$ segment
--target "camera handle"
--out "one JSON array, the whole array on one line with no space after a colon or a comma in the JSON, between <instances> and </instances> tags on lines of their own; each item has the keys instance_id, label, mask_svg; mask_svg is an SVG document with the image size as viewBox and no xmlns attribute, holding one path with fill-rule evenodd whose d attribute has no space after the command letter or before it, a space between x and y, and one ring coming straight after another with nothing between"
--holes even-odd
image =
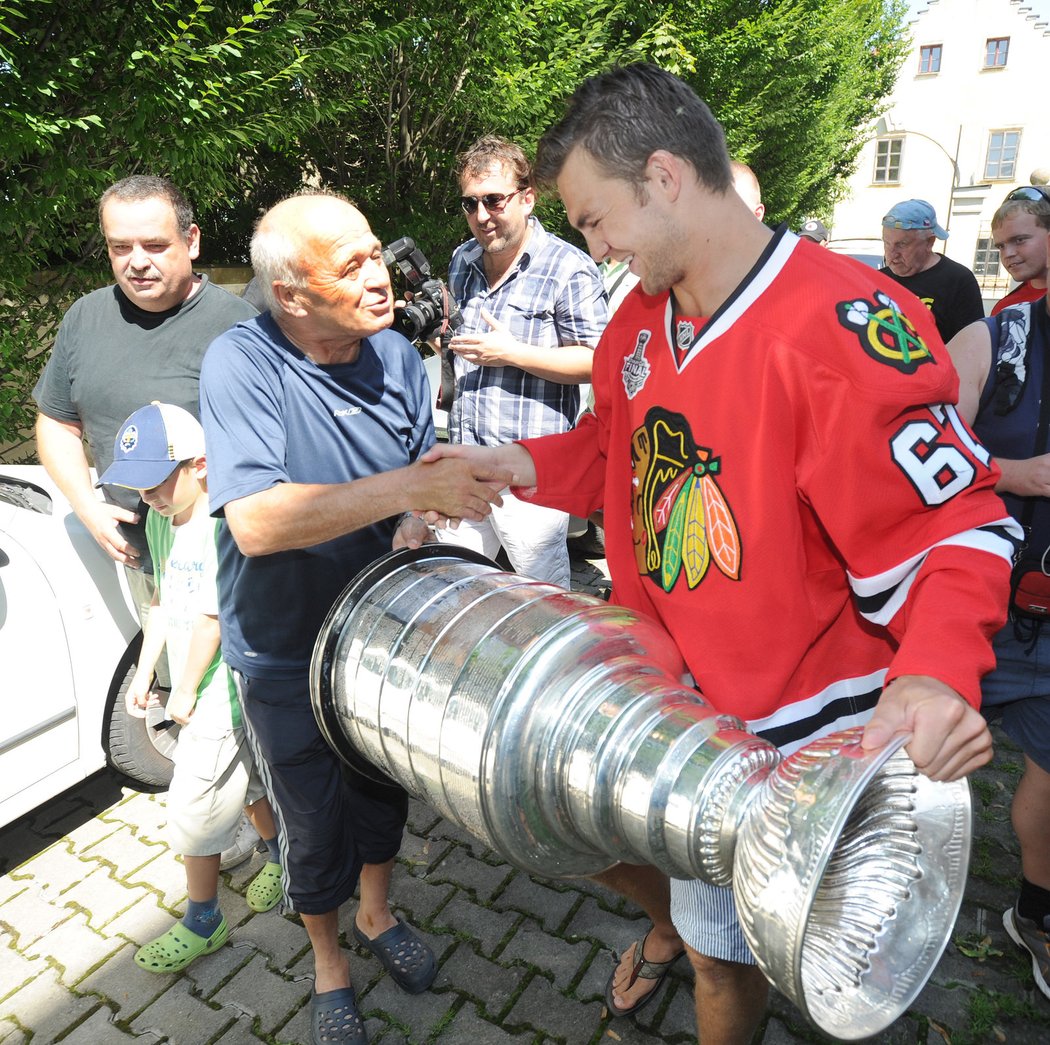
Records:
<instances>
[{"instance_id":1,"label":"camera handle","mask_svg":"<svg viewBox=\"0 0 1050 1045\"><path fill-rule=\"evenodd\" d=\"M439 409L447 411L451 409L455 391L454 354L449 347L453 334L451 327L447 325L440 336L438 353L441 362L440 373L440 385L436 404Z\"/></svg>"}]
</instances>

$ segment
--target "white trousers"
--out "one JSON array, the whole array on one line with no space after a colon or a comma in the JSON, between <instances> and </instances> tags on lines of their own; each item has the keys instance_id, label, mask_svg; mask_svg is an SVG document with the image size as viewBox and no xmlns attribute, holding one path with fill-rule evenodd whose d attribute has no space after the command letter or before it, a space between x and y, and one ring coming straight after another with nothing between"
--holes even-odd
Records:
<instances>
[{"instance_id":1,"label":"white trousers","mask_svg":"<svg viewBox=\"0 0 1050 1045\"><path fill-rule=\"evenodd\" d=\"M566 589L571 587L570 563L566 544L569 514L520 500L506 490L501 492L503 507L495 507L483 522L461 521L457 529L438 530L438 539L448 543L468 547L494 560L502 544L515 571L524 576L558 585Z\"/></svg>"}]
</instances>

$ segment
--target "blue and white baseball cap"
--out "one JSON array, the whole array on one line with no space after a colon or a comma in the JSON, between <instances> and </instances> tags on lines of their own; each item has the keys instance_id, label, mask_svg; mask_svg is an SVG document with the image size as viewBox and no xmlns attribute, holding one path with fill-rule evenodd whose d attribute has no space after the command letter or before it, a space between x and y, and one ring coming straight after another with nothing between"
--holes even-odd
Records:
<instances>
[{"instance_id":1,"label":"blue and white baseball cap","mask_svg":"<svg viewBox=\"0 0 1050 1045\"><path fill-rule=\"evenodd\" d=\"M204 433L199 421L183 408L155 401L136 411L125 420L116 436L113 462L101 476L99 483L137 490L151 489L164 482L181 462L204 455Z\"/></svg>"},{"instance_id":2,"label":"blue and white baseball cap","mask_svg":"<svg viewBox=\"0 0 1050 1045\"><path fill-rule=\"evenodd\" d=\"M922 230L930 232L937 238L943 240L948 239L948 232L937 223L935 210L931 204L922 199L909 199L896 204L882 219L883 227L905 230Z\"/></svg>"}]
</instances>

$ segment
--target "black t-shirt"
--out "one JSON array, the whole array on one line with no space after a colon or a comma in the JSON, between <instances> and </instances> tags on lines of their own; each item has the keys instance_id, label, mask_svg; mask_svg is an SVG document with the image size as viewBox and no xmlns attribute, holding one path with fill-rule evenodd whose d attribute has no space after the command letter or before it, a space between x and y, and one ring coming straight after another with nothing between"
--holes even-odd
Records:
<instances>
[{"instance_id":1,"label":"black t-shirt","mask_svg":"<svg viewBox=\"0 0 1050 1045\"><path fill-rule=\"evenodd\" d=\"M969 269L945 255L938 255L940 260L933 266L912 276L904 277L895 276L887 266L880 270L913 293L931 310L942 340L946 343L962 328L984 317L984 307L979 286L975 277Z\"/></svg>"}]
</instances>

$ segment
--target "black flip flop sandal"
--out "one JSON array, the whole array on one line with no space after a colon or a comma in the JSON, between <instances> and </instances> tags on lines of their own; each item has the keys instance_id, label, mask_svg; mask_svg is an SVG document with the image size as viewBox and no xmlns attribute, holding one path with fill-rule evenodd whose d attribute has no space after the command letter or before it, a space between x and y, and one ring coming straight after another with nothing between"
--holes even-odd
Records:
<instances>
[{"instance_id":1,"label":"black flip flop sandal","mask_svg":"<svg viewBox=\"0 0 1050 1045\"><path fill-rule=\"evenodd\" d=\"M606 1007L612 1017L622 1017L636 1014L657 995L672 966L685 954L684 948L666 962L657 962L644 959L644 944L648 937L648 931L644 937L636 942L633 957L634 963L627 985L627 989L633 986L639 978L656 981L653 987L639 1001L629 1008L620 1008L613 1003L613 985L619 965L619 957L615 960L613 970L608 980L605 993Z\"/></svg>"}]
</instances>

